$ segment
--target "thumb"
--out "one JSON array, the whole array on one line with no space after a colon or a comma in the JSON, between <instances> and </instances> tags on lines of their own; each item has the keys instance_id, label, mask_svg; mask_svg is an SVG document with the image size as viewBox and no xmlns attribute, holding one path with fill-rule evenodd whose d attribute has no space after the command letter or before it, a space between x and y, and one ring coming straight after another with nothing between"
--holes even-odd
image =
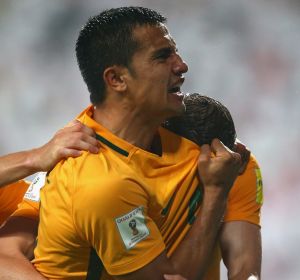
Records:
<instances>
[{"instance_id":1,"label":"thumb","mask_svg":"<svg viewBox=\"0 0 300 280\"><path fill-rule=\"evenodd\" d=\"M212 140L211 144L211 148L213 152L217 155L221 153L222 153L230 151L219 139L216 138Z\"/></svg>"},{"instance_id":2,"label":"thumb","mask_svg":"<svg viewBox=\"0 0 300 280\"><path fill-rule=\"evenodd\" d=\"M201 146L201 152L199 157L199 161L208 161L210 158L211 154L211 150L210 145L206 144L205 144Z\"/></svg>"}]
</instances>

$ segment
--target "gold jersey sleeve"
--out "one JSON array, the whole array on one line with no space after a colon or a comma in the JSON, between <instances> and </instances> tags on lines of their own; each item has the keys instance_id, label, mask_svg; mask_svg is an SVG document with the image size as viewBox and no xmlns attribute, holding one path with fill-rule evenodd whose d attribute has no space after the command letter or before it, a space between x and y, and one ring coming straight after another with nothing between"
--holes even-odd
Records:
<instances>
[{"instance_id":1,"label":"gold jersey sleeve","mask_svg":"<svg viewBox=\"0 0 300 280\"><path fill-rule=\"evenodd\" d=\"M238 176L230 192L228 200L228 204L227 209L224 220L225 222L232 221L246 221L255 224L260 225L260 213L261 207L263 203L263 186L261 172L257 161L253 155L251 155L250 159L245 171L242 175Z\"/></svg>"},{"instance_id":2,"label":"gold jersey sleeve","mask_svg":"<svg viewBox=\"0 0 300 280\"><path fill-rule=\"evenodd\" d=\"M12 215L13 216L19 216L32 219L38 220L39 218L40 196L40 189L44 186L46 178L46 172L39 172L35 177L28 187L28 189L23 194L24 196L22 200L15 211Z\"/></svg>"},{"instance_id":3,"label":"gold jersey sleeve","mask_svg":"<svg viewBox=\"0 0 300 280\"><path fill-rule=\"evenodd\" d=\"M22 201L24 194L28 188L30 183L24 180L21 180L1 188L0 191L0 226L17 208L19 203Z\"/></svg>"},{"instance_id":4,"label":"gold jersey sleeve","mask_svg":"<svg viewBox=\"0 0 300 280\"><path fill-rule=\"evenodd\" d=\"M83 237L95 248L105 268L109 274L116 275L129 273L146 265L161 253L166 248L160 232L155 223L150 216L148 206L150 199L148 194L143 187L141 183L125 176L119 176L115 178L104 178L95 185L80 190L74 197L73 206L74 223L78 231L82 233ZM86 212L81 210L86 208Z\"/></svg>"}]
</instances>

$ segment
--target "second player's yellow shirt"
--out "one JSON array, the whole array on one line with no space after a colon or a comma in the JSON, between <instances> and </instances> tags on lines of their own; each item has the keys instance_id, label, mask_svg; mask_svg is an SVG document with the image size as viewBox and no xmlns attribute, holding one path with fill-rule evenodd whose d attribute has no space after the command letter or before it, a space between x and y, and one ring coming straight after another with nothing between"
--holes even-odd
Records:
<instances>
[{"instance_id":1,"label":"second player's yellow shirt","mask_svg":"<svg viewBox=\"0 0 300 280\"><path fill-rule=\"evenodd\" d=\"M23 198L24 195L27 189L28 189L29 183L23 180L21 180L16 182L0 188L0 227L4 221L16 210L19 203L22 202Z\"/></svg>"}]
</instances>

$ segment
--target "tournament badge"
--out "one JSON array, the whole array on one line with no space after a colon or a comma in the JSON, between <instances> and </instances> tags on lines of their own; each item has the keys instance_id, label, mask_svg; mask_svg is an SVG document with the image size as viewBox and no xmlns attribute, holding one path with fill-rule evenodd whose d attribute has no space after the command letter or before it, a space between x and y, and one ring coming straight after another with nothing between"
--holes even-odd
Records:
<instances>
[{"instance_id":1,"label":"tournament badge","mask_svg":"<svg viewBox=\"0 0 300 280\"><path fill-rule=\"evenodd\" d=\"M149 234L149 230L146 225L142 206L141 206L122 216L115 219L116 223L122 239L126 248L128 250L134 247L137 243L146 238Z\"/></svg>"},{"instance_id":2,"label":"tournament badge","mask_svg":"<svg viewBox=\"0 0 300 280\"><path fill-rule=\"evenodd\" d=\"M38 202L40 201L40 190L45 184L47 172L42 172L38 173L27 190L24 196L27 200Z\"/></svg>"}]
</instances>

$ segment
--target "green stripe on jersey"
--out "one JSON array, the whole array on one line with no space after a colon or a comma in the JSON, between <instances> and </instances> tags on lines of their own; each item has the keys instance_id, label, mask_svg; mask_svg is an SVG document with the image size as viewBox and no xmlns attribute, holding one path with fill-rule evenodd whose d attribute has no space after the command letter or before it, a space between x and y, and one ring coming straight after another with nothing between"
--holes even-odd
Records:
<instances>
[{"instance_id":1,"label":"green stripe on jersey","mask_svg":"<svg viewBox=\"0 0 300 280\"><path fill-rule=\"evenodd\" d=\"M129 153L126 151L117 146L100 135L96 134L96 139L98 140L112 149L121 154L124 156L128 157Z\"/></svg>"},{"instance_id":2,"label":"green stripe on jersey","mask_svg":"<svg viewBox=\"0 0 300 280\"><path fill-rule=\"evenodd\" d=\"M103 270L103 265L99 257L94 248L91 248L91 249L88 268L86 280L99 280L102 272Z\"/></svg>"}]
</instances>

